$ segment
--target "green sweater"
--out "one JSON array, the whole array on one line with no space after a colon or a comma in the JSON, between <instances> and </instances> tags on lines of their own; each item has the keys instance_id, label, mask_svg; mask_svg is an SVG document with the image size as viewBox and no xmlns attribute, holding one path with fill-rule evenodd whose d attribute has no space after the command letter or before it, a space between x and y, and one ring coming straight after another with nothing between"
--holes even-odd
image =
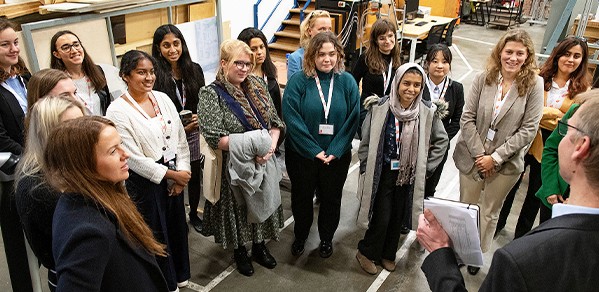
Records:
<instances>
[{"instance_id":1,"label":"green sweater","mask_svg":"<svg viewBox=\"0 0 599 292\"><path fill-rule=\"evenodd\" d=\"M558 146L563 137L558 132L558 128L555 129L545 142L541 164L541 170L542 184L536 195L547 207L551 208L553 205L547 202L547 197L556 194L563 195L569 186L564 180L559 173ZM579 104L573 104L563 117L562 120L570 118L579 106Z\"/></svg>"},{"instance_id":2,"label":"green sweater","mask_svg":"<svg viewBox=\"0 0 599 292\"><path fill-rule=\"evenodd\" d=\"M308 159L313 159L319 153L323 151L328 155L333 155L338 158L351 149L351 142L358 126L360 93L354 78L346 72L336 74L317 72L325 99L328 103L328 95L331 77L334 76L334 87L328 120L328 124L334 125L334 135L318 135L319 124L325 124L324 111L316 84L315 79L304 74L294 74L288 81L284 93L282 109L284 120L287 126L286 146Z\"/></svg>"}]
</instances>

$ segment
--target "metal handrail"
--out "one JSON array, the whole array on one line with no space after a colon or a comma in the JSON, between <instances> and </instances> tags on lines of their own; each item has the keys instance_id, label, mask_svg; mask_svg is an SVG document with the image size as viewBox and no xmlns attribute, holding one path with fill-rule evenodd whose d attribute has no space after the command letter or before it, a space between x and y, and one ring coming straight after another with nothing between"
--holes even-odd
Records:
<instances>
[{"instance_id":1,"label":"metal handrail","mask_svg":"<svg viewBox=\"0 0 599 292\"><path fill-rule=\"evenodd\" d=\"M300 9L300 23L303 22L304 18L304 10L306 10L311 3L312 0L308 0L304 6ZM296 6L297 4L297 0L296 1Z\"/></svg>"},{"instance_id":2,"label":"metal handrail","mask_svg":"<svg viewBox=\"0 0 599 292\"><path fill-rule=\"evenodd\" d=\"M254 27L259 29L262 30L268 22L278 8L282 1L283 0L279 0L270 13L264 22L259 28L258 25L258 7L262 0L258 0L254 5ZM296 1L298 0L294 0Z\"/></svg>"}]
</instances>

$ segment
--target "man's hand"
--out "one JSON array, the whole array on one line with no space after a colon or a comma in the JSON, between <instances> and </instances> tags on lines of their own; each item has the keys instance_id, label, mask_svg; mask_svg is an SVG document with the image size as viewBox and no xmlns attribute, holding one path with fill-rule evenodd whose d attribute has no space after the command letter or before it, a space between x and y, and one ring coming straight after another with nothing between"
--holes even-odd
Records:
<instances>
[{"instance_id":1,"label":"man's hand","mask_svg":"<svg viewBox=\"0 0 599 292\"><path fill-rule=\"evenodd\" d=\"M449 247L451 246L450 239L445 231L435 217L432 212L428 209L424 209L424 213L419 216L418 226L416 234L418 240L423 246L427 251L432 252L440 248Z\"/></svg>"}]
</instances>

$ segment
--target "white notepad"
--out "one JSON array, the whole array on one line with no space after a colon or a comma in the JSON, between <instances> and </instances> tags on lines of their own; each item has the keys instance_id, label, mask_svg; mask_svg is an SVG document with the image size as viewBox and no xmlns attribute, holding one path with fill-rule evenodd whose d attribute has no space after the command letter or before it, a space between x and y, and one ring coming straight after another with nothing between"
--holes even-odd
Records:
<instances>
[{"instance_id":1,"label":"white notepad","mask_svg":"<svg viewBox=\"0 0 599 292\"><path fill-rule=\"evenodd\" d=\"M483 266L483 257L480 245L480 230L479 226L480 218L480 209L478 205L443 199L430 197L424 200L424 208L431 210L450 238L459 262L472 266Z\"/></svg>"}]
</instances>

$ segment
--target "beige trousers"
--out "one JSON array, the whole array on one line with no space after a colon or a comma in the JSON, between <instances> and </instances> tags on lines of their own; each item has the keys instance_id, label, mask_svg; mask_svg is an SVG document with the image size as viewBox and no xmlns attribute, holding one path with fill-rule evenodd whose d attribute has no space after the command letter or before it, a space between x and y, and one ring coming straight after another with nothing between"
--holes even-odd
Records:
<instances>
[{"instance_id":1,"label":"beige trousers","mask_svg":"<svg viewBox=\"0 0 599 292\"><path fill-rule=\"evenodd\" d=\"M460 172L460 201L472 204L477 204L480 208L480 225L481 247L482 251L486 252L490 249L500 212L504 201L508 193L517 181L520 174L510 175L505 175L498 173L489 178L479 182L474 180L473 175L476 168L474 167L470 173L466 174Z\"/></svg>"}]
</instances>

